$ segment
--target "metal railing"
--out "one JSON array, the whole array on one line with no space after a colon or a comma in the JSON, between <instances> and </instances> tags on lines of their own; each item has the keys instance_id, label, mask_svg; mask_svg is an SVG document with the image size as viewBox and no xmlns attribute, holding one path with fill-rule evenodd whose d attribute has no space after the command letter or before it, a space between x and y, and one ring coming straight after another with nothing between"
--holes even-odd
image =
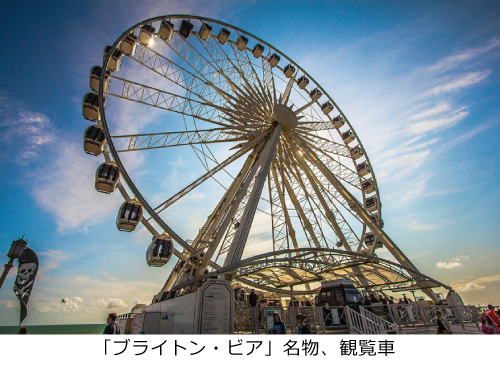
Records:
<instances>
[{"instance_id":1,"label":"metal railing","mask_svg":"<svg viewBox=\"0 0 500 367\"><path fill-rule=\"evenodd\" d=\"M272 307L273 311L277 309L281 311L282 319L285 323L287 333L296 334L298 326L296 319L296 314L301 313L306 316L306 322L312 334L333 332L331 330L343 330L347 333L352 332L368 334L392 333L395 328L392 324L378 317L374 314L367 313L363 316L348 307L339 306L337 307ZM266 309L258 307L253 308L249 307L235 307L234 328L234 333L265 333L266 315Z\"/></svg>"},{"instance_id":2,"label":"metal railing","mask_svg":"<svg viewBox=\"0 0 500 367\"><path fill-rule=\"evenodd\" d=\"M381 334L398 333L398 328L389 323L376 315L366 310L362 310L360 307L361 313L359 313L349 307L345 307L345 312L348 320L349 330L351 333L354 332L361 334ZM391 325L390 328L387 324Z\"/></svg>"},{"instance_id":3,"label":"metal railing","mask_svg":"<svg viewBox=\"0 0 500 367\"><path fill-rule=\"evenodd\" d=\"M474 325L480 332L479 317L479 310L474 306L470 305L464 306L425 305L414 303L407 304L393 304L365 306L359 308L372 312L383 319L385 318L389 323L397 325L400 331L403 332L403 328L427 327L432 327L436 325L436 310L441 311L443 321L445 321L449 324L454 325L460 325L464 331L468 325Z\"/></svg>"},{"instance_id":4,"label":"metal railing","mask_svg":"<svg viewBox=\"0 0 500 367\"><path fill-rule=\"evenodd\" d=\"M403 333L405 327L433 327L436 323L436 310L440 310L442 314L442 319L452 325L460 325L464 331L468 325L475 325L480 332L480 321L478 308L471 305L463 306L424 305L413 303L415 304L396 304L361 306L359 313L348 307L272 307L280 310L288 334L295 334L297 330L296 315L300 312L306 316L306 321L312 333L330 333L335 330L365 334L376 334ZM235 307L234 328L234 333L265 333L266 317L265 309L258 307L253 308L248 307Z\"/></svg>"},{"instance_id":5,"label":"metal railing","mask_svg":"<svg viewBox=\"0 0 500 367\"><path fill-rule=\"evenodd\" d=\"M397 323L392 323L387 320L388 316L388 311L389 311L387 307L381 309L383 313L378 315L366 309L366 307L360 307L360 314L371 321L380 326L380 332L377 332L377 334L399 334L402 332L400 327ZM372 334L371 332L366 334Z\"/></svg>"},{"instance_id":6,"label":"metal railing","mask_svg":"<svg viewBox=\"0 0 500 367\"><path fill-rule=\"evenodd\" d=\"M280 311L282 320L285 324L288 333L292 333L293 334L297 332L298 325L296 321L296 316L299 312L306 316L306 322L312 334L320 333L325 331L325 321L320 307L299 307L295 306L291 307L279 307L273 306L272 309ZM266 319L266 308L244 306L246 307L235 307L234 322L234 333L265 333Z\"/></svg>"}]
</instances>

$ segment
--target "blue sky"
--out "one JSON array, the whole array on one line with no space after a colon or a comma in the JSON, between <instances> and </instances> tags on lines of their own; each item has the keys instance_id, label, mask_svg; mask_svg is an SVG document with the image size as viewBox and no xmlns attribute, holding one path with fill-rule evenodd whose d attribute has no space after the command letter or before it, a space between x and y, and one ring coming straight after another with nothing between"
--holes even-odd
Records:
<instances>
[{"instance_id":1,"label":"blue sky","mask_svg":"<svg viewBox=\"0 0 500 367\"><path fill-rule=\"evenodd\" d=\"M103 323L108 311L126 312L137 302L149 303L169 274L171 267L149 268L143 257L151 236L141 225L133 234L117 231L114 218L122 199L118 192L111 195L98 194L93 187L94 174L103 157L89 157L82 149L82 134L88 123L81 115L81 99L88 90L89 69L101 63L103 47L114 42L125 29L149 17L166 14L192 14L218 19L255 34L288 55L320 83L340 107L354 127L369 156L379 184L386 232L422 272L456 288L466 303L500 303L499 246L497 232L500 214L499 167L500 69L500 3L492 1L396 1L234 2L175 1L39 2L31 1L5 4L0 15L4 43L0 77L0 175L1 179L0 250L4 260L12 239L25 235L39 256L41 265L25 324ZM18 318L18 302L11 288L17 271L14 267L0 292L0 325L15 325ZM146 161L155 159L153 154L129 158L130 171L155 195L155 183L165 180L161 173L149 169ZM172 226L189 236L189 230L202 220L195 215L203 211L199 204L190 203L171 216ZM182 153L173 153L166 158L166 173L172 182L177 177L196 177ZM60 298L68 298L67 304L60 304ZM137 116L145 121L153 116Z\"/></svg>"}]
</instances>

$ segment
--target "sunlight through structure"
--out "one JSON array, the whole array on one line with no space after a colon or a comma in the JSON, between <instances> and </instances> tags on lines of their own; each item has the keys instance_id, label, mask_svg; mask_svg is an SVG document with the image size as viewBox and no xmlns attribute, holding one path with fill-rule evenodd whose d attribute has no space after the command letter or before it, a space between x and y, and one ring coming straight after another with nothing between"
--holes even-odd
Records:
<instances>
[{"instance_id":1,"label":"sunlight through structure","mask_svg":"<svg viewBox=\"0 0 500 367\"><path fill-rule=\"evenodd\" d=\"M103 155L110 168L117 167L119 171L102 191L111 192L117 187L125 199L117 219L119 230L133 231L140 220L154 237L147 254L148 265L164 266L172 255L171 240L176 243L173 253L177 262L166 282L155 297L155 301L195 291L207 277L217 274L251 287L286 295L293 286L295 294L311 294L315 285L324 280L351 279L358 288L374 290L420 289L434 299L433 287L449 287L421 273L383 230L382 208L375 175L363 145L350 122L327 92L316 80L290 58L265 41L229 24L197 16L173 15L148 19L130 28L111 46L105 47L103 67L92 67L90 85L95 91L96 73L100 71L98 93L87 94L83 102L83 115L94 123L89 131L104 131L105 138L96 141L86 132L86 151L92 155ZM150 189L150 182L133 180L124 163L129 155L143 154L143 165L153 161L153 152L159 150L169 158L176 149L197 158L201 164L197 175L181 185L182 189L168 193L166 188ZM168 222L196 191L205 195L199 206L206 210L198 228L182 235ZM161 157L146 170L161 175ZM107 180L101 165L96 184ZM126 123L127 113L136 116Z\"/></svg>"}]
</instances>

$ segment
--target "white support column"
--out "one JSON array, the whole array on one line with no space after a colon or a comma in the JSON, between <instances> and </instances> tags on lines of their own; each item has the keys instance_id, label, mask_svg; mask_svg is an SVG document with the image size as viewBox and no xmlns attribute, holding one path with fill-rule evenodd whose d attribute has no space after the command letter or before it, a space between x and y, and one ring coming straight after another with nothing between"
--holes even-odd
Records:
<instances>
[{"instance_id":1,"label":"white support column","mask_svg":"<svg viewBox=\"0 0 500 367\"><path fill-rule=\"evenodd\" d=\"M241 222L227 255L224 266L236 262L240 260L245 246L258 203L260 199L264 183L267 177L273 157L275 156L276 148L281 132L282 126L278 124L275 128L274 135L266 149L265 157L260 170L256 177L256 181L242 217Z\"/></svg>"}]
</instances>

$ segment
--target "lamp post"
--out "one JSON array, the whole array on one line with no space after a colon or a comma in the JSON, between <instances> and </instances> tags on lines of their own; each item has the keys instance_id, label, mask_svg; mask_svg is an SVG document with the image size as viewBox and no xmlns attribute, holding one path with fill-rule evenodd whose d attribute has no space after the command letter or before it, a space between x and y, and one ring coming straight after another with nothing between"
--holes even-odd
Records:
<instances>
[{"instance_id":1,"label":"lamp post","mask_svg":"<svg viewBox=\"0 0 500 367\"><path fill-rule=\"evenodd\" d=\"M14 260L20 257L27 245L27 241L25 240L24 239L24 235L23 238L18 239L13 241L11 245L11 247L7 255L10 259L8 263L5 266L4 270L0 279L0 289L1 289L6 278L10 270L13 266Z\"/></svg>"},{"instance_id":2,"label":"lamp post","mask_svg":"<svg viewBox=\"0 0 500 367\"><path fill-rule=\"evenodd\" d=\"M415 302L417 301L415 296L415 292L417 291L413 290L410 290L410 291L412 294L414 298Z\"/></svg>"}]
</instances>

